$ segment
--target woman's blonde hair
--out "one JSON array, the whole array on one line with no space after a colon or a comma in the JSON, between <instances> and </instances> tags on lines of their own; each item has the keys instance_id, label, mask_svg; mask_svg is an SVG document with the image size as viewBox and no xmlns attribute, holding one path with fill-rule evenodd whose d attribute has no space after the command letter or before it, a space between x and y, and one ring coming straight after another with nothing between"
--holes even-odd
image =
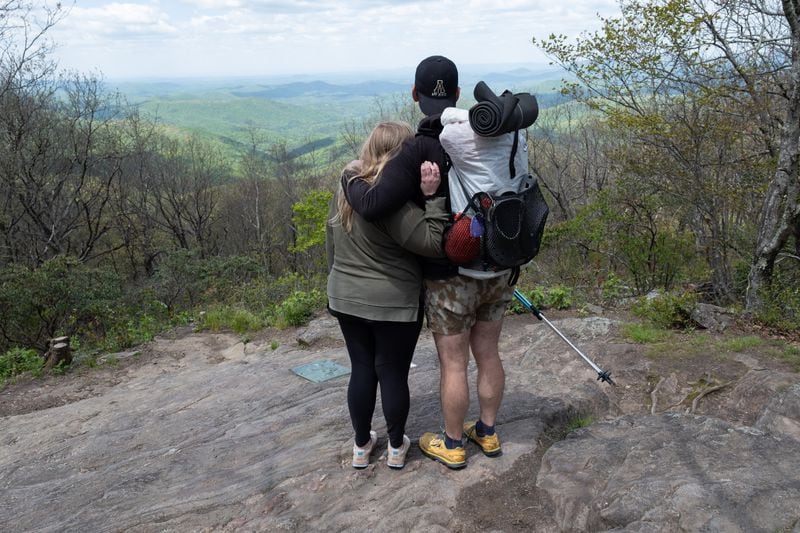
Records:
<instances>
[{"instance_id":1,"label":"woman's blonde hair","mask_svg":"<svg viewBox=\"0 0 800 533\"><path fill-rule=\"evenodd\" d=\"M414 131L409 124L397 121L385 121L375 126L362 146L360 155L361 167L359 173L348 180L357 179L364 179L371 187L377 182L386 163L396 155L405 141L414 137ZM350 232L352 228L353 209L341 190L338 199L338 211L337 216L346 232Z\"/></svg>"}]
</instances>

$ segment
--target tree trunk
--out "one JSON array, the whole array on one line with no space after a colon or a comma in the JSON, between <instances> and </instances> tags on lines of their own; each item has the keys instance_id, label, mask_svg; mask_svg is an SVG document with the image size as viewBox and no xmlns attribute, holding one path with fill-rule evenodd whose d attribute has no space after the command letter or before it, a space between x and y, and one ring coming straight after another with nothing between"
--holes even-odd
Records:
<instances>
[{"instance_id":1,"label":"tree trunk","mask_svg":"<svg viewBox=\"0 0 800 533\"><path fill-rule=\"evenodd\" d=\"M72 356L69 344L69 337L58 337L49 340L49 350L44 355L45 358L44 369L51 369L57 366L67 366L71 364L72 360Z\"/></svg>"},{"instance_id":2,"label":"tree trunk","mask_svg":"<svg viewBox=\"0 0 800 533\"><path fill-rule=\"evenodd\" d=\"M777 169L767 192L761 212L759 229L753 262L750 269L746 299L746 312L752 312L758 309L762 304L760 291L769 285L777 256L795 230L795 226L800 215L800 177L798 173L798 157L800 157L800 21L796 11L797 6L795 1L783 0L784 9L792 34L792 64L789 73L792 87L780 139Z\"/></svg>"}]
</instances>

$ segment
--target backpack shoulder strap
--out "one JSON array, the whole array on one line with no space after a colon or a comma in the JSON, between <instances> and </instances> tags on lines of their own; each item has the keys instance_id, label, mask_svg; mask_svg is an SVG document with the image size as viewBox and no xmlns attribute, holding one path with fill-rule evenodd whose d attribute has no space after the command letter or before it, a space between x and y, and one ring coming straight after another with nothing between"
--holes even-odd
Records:
<instances>
[{"instance_id":1,"label":"backpack shoulder strap","mask_svg":"<svg viewBox=\"0 0 800 533\"><path fill-rule=\"evenodd\" d=\"M519 130L514 130L514 136L509 161L509 165L510 179L514 179L516 176L516 174L514 162L518 147L519 139Z\"/></svg>"}]
</instances>

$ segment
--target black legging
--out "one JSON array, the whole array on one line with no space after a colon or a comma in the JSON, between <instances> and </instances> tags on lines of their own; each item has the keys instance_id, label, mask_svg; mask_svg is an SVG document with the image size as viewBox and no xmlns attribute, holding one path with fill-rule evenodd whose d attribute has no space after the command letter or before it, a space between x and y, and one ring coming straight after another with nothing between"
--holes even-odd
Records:
<instances>
[{"instance_id":1,"label":"black legging","mask_svg":"<svg viewBox=\"0 0 800 533\"><path fill-rule=\"evenodd\" d=\"M391 445L396 448L401 447L410 405L408 382L409 369L422 324L422 313L416 322L371 321L337 313L337 317L347 346L352 368L348 389L348 405L357 445L363 446L369 442L372 418L374 413L378 384L380 383L382 406Z\"/></svg>"}]
</instances>

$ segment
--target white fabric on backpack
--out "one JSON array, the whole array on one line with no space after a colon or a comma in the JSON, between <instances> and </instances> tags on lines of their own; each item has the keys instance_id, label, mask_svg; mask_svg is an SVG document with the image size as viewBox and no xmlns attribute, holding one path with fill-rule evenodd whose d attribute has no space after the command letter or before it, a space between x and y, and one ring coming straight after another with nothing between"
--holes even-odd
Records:
<instances>
[{"instance_id":1,"label":"white fabric on backpack","mask_svg":"<svg viewBox=\"0 0 800 533\"><path fill-rule=\"evenodd\" d=\"M441 144L451 159L452 167L449 173L450 200L453 213L459 213L463 211L472 195L480 191L495 195L498 191L508 188L518 193L522 180L511 180L509 174L509 162L514 136L512 132L495 137L483 137L476 134L470 126L468 110L451 107L445 109L441 116L443 128L439 138ZM514 161L517 176L525 176L528 172L528 156L526 130L520 130L517 151ZM465 190L469 197L465 197Z\"/></svg>"},{"instance_id":2,"label":"white fabric on backpack","mask_svg":"<svg viewBox=\"0 0 800 533\"><path fill-rule=\"evenodd\" d=\"M443 129L439 136L439 141L452 162L448 180L451 208L454 214L464 211L471 196L480 191L496 194L504 190L518 192L524 181L521 177L528 175L528 152L526 130L520 130L517 150L514 161L516 179L512 180L509 174L509 163L514 137L513 132L494 137L482 137L475 133L470 125L468 110L451 107L445 109L441 116ZM487 279L507 274L510 270L494 271L482 270L479 259L473 268L459 267L459 273L468 277Z\"/></svg>"}]
</instances>

